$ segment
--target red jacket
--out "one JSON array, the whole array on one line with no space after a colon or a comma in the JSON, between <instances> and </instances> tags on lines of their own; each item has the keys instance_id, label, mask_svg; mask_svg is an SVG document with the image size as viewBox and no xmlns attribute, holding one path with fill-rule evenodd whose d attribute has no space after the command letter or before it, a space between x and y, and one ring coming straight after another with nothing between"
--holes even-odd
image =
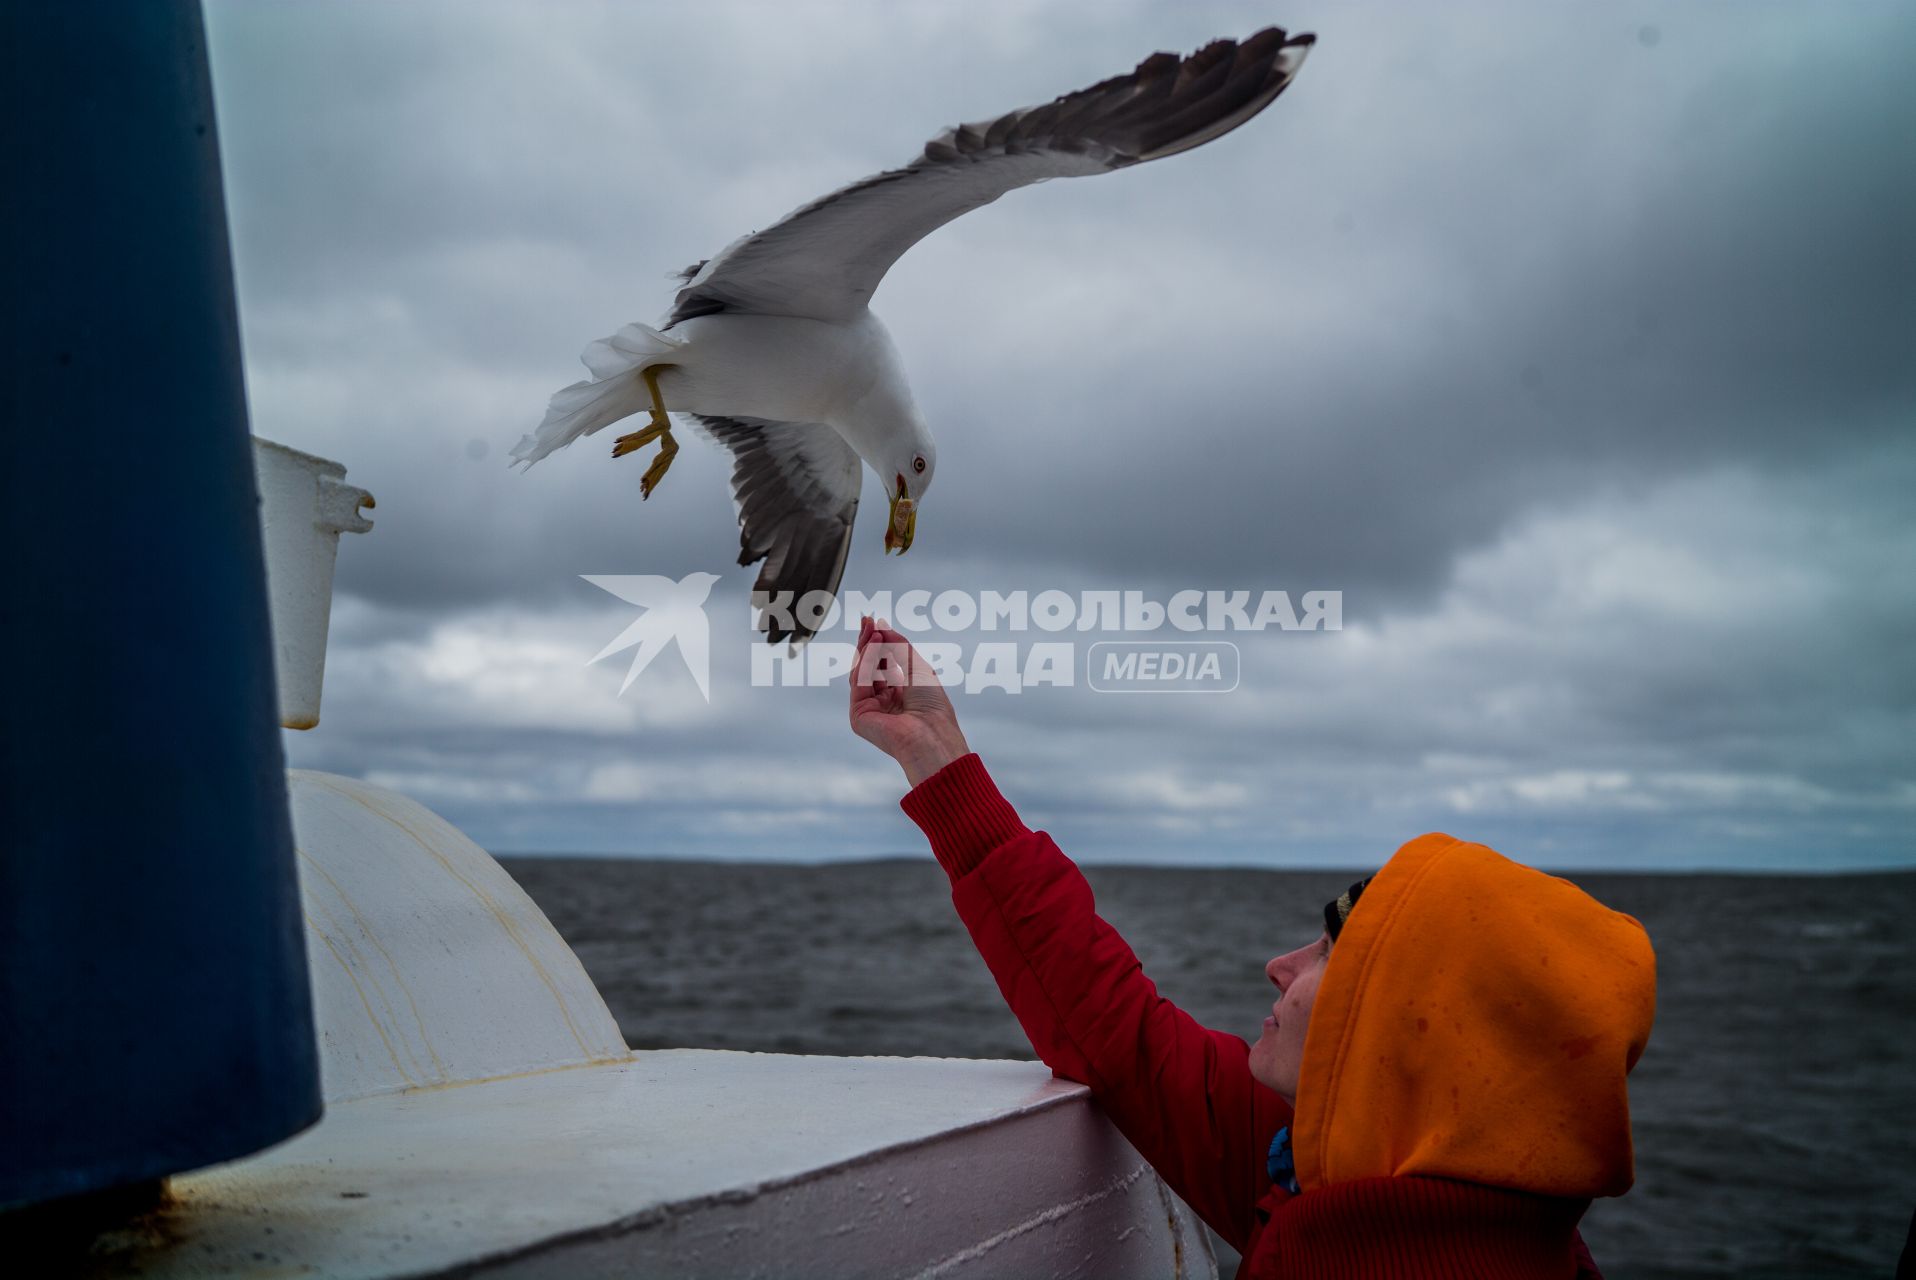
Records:
<instances>
[{"instance_id":1,"label":"red jacket","mask_svg":"<svg viewBox=\"0 0 1916 1280\"><path fill-rule=\"evenodd\" d=\"M977 756L970 754L924 782L902 801L952 879L955 906L1040 1058L1060 1076L1087 1084L1111 1120L1181 1198L1245 1257L1239 1280L1364 1280L1373 1277L1462 1277L1491 1280L1597 1276L1575 1229L1589 1195L1544 1195L1450 1175L1438 1146L1423 1142L1412 1155L1435 1164L1367 1166L1367 1145L1334 1144L1300 1127L1284 1098L1251 1079L1247 1043L1238 1036L1204 1028L1156 992L1127 943L1097 915L1089 885L1047 835L1029 831L994 786ZM1293 1124L1303 1192L1293 1196L1270 1182L1265 1160L1278 1127ZM1307 1039L1300 1098L1308 1102L1316 1040ZM1318 1169L1332 1161L1355 1176L1327 1177ZM1321 988L1309 1036L1315 1036L1326 998ZM1362 904L1371 910L1382 872ZM1336 945L1343 950L1361 909Z\"/></svg>"}]
</instances>

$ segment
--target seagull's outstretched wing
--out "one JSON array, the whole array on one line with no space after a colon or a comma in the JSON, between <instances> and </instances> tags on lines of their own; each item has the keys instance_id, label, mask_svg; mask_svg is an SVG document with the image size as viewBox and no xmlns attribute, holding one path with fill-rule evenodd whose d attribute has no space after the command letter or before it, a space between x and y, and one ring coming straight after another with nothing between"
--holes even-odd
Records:
<instances>
[{"instance_id":1,"label":"seagull's outstretched wing","mask_svg":"<svg viewBox=\"0 0 1916 1280\"><path fill-rule=\"evenodd\" d=\"M753 589L774 599L789 591L788 609L814 590L836 594L848 553L862 479L860 458L833 428L823 424L694 415L699 425L734 454L733 486L741 530L741 566L765 560ZM773 644L790 636L797 645L814 633L795 612L787 629L769 609L761 615L761 624Z\"/></svg>"},{"instance_id":2,"label":"seagull's outstretched wing","mask_svg":"<svg viewBox=\"0 0 1916 1280\"><path fill-rule=\"evenodd\" d=\"M844 320L863 309L888 269L911 245L955 218L1019 187L1053 178L1101 173L1189 150L1226 133L1258 113L1288 87L1315 38L1271 28L1240 41L1219 40L1184 58L1160 52L1134 70L1051 102L943 132L907 167L877 174L804 206L768 229L742 238L689 272L666 325L727 311Z\"/></svg>"}]
</instances>

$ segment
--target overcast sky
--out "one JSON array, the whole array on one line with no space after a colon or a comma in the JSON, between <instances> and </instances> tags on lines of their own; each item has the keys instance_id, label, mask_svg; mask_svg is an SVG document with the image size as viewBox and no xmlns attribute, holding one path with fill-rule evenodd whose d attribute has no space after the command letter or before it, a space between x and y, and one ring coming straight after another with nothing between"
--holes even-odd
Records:
<instances>
[{"instance_id":1,"label":"overcast sky","mask_svg":"<svg viewBox=\"0 0 1916 1280\"><path fill-rule=\"evenodd\" d=\"M591 340L668 308L673 272L834 186L909 160L940 127L1051 98L1168 51L1275 22L1321 37L1298 81L1268 112L1213 145L1158 164L1021 191L942 230L899 263L876 296L939 443L938 477L907 557L881 556L883 502L872 477L844 583L859 590L1341 590L1343 631L1237 634L1243 675L1230 694L1140 697L1056 687L960 696L962 724L1024 816L1086 860L1374 866L1416 833L1442 829L1548 867L1830 867L1916 865L1916 165L1916 12L1884 5L1242 6L1187 4L280 4L223 0L208 11L255 431L341 461L379 499L376 530L342 545L323 726L287 737L292 763L372 778L435 807L492 849L812 860L921 850L895 767L844 729L843 688L752 688L726 456L694 435L655 497L638 502L639 458L613 463L598 437L519 474L504 461ZM711 704L668 652L618 697L624 662L585 663L638 613L578 575L714 573Z\"/></svg>"}]
</instances>

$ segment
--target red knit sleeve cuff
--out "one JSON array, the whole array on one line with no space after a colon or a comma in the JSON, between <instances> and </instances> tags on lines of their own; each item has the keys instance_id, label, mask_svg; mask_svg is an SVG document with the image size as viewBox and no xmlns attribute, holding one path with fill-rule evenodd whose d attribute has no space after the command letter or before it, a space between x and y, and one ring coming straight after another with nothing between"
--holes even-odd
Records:
<instances>
[{"instance_id":1,"label":"red knit sleeve cuff","mask_svg":"<svg viewBox=\"0 0 1916 1280\"><path fill-rule=\"evenodd\" d=\"M1028 831L1009 802L998 791L976 752L955 760L919 784L900 801L902 810L927 834L934 855L954 881L971 871L993 850Z\"/></svg>"}]
</instances>

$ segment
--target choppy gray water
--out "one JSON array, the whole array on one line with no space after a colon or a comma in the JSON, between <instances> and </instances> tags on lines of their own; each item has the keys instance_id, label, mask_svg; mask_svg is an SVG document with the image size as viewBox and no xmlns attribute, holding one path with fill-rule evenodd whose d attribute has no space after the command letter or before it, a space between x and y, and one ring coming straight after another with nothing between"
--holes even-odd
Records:
<instances>
[{"instance_id":1,"label":"choppy gray water","mask_svg":"<svg viewBox=\"0 0 1916 1280\"><path fill-rule=\"evenodd\" d=\"M1916 874L1826 877L1589 875L1572 877L1603 901L1644 921L1659 952L1659 1010L1653 1039L1631 1082L1639 1181L1627 1198L1598 1201L1585 1219L1584 1235L1611 1280L1673 1280L1677 1277L1884 1277L1893 1273L1916 1200L1916 938ZM521 857L507 864L578 952L634 1047L694 1046L809 1053L1031 1058L1030 1049L954 915L943 874L928 861L793 867ZM1316 934L1322 905L1360 873L1088 868L1101 912L1125 935L1162 991L1206 1024L1254 1037L1269 1000L1262 962Z\"/></svg>"}]
</instances>

